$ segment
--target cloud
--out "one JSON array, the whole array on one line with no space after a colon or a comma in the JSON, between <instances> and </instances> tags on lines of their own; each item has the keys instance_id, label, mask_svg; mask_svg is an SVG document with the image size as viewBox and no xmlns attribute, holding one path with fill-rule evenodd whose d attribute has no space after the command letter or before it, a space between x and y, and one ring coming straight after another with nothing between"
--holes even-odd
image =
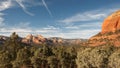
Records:
<instances>
[{"instance_id":1,"label":"cloud","mask_svg":"<svg viewBox=\"0 0 120 68\"><path fill-rule=\"evenodd\" d=\"M71 25L63 26L66 28L64 29L73 30L71 29L76 30L78 29L81 30L83 29L84 30L89 28L90 29L97 29L95 28L100 29L101 28L102 22L88 22L90 23L85 23L74 25L75 24Z\"/></svg>"},{"instance_id":2,"label":"cloud","mask_svg":"<svg viewBox=\"0 0 120 68\"><path fill-rule=\"evenodd\" d=\"M104 19L106 17L111 13L117 9L100 9L98 10L86 11L86 12L74 14L73 16L69 17L66 18L62 20L58 20L58 22L69 24L70 23L80 22L87 21L92 21Z\"/></svg>"},{"instance_id":3,"label":"cloud","mask_svg":"<svg viewBox=\"0 0 120 68\"><path fill-rule=\"evenodd\" d=\"M32 5L41 5L45 7L51 17L52 15L51 11L49 9L46 3L45 0L42 0L42 3L37 2L37 0L36 1L33 1L33 0L16 0L16 2L20 5L21 8L22 8L25 13L27 13L28 15L34 16L35 15L27 10L27 7L25 6L26 4L23 3L28 3ZM30 1L32 1L30 2ZM31 3L32 2L32 3Z\"/></svg>"},{"instance_id":4,"label":"cloud","mask_svg":"<svg viewBox=\"0 0 120 68\"><path fill-rule=\"evenodd\" d=\"M31 33L31 34L42 34L42 35L45 35L45 37L50 37L50 36L52 37L52 36L58 36L58 35L61 37L60 35L61 35L60 30L58 27L55 27L55 26L50 26L50 25L42 28L33 28L33 27L30 27L30 22L22 22L18 24L16 24L12 26L8 26L6 25L0 29L0 34L4 35L9 36L12 32L17 32L20 36L25 37L26 35ZM55 33L56 35L54 35ZM60 35L59 35L60 34Z\"/></svg>"},{"instance_id":5,"label":"cloud","mask_svg":"<svg viewBox=\"0 0 120 68\"><path fill-rule=\"evenodd\" d=\"M30 22L21 22L18 24L16 24L12 27L18 27L19 25L19 28L29 28L30 26Z\"/></svg>"},{"instance_id":6,"label":"cloud","mask_svg":"<svg viewBox=\"0 0 120 68\"><path fill-rule=\"evenodd\" d=\"M70 25L64 26L64 28L65 32L63 32L64 36L64 38L83 38L87 39L101 31L101 24L103 23L99 22L91 22L87 23L84 23L76 25L72 25L68 26Z\"/></svg>"},{"instance_id":7,"label":"cloud","mask_svg":"<svg viewBox=\"0 0 120 68\"><path fill-rule=\"evenodd\" d=\"M79 26L67 26L64 28L69 29L79 29Z\"/></svg>"},{"instance_id":8,"label":"cloud","mask_svg":"<svg viewBox=\"0 0 120 68\"><path fill-rule=\"evenodd\" d=\"M47 5L45 1L46 0L42 0L42 2L48 12L51 17L52 15L52 14Z\"/></svg>"},{"instance_id":9,"label":"cloud","mask_svg":"<svg viewBox=\"0 0 120 68\"><path fill-rule=\"evenodd\" d=\"M76 14L76 15L69 18L63 19L65 20L61 20L58 22L69 23L77 22L84 21L88 21L97 20L101 18L103 18L107 15L103 14L94 14L96 15L92 14L88 14L84 13L82 14Z\"/></svg>"},{"instance_id":10,"label":"cloud","mask_svg":"<svg viewBox=\"0 0 120 68\"><path fill-rule=\"evenodd\" d=\"M63 38L70 38L68 39L74 38L78 38L78 39L82 38L87 39L98 33L100 30L101 29L93 29L89 30L90 29L86 30L72 30L68 32L64 33L63 32L64 36Z\"/></svg>"},{"instance_id":11,"label":"cloud","mask_svg":"<svg viewBox=\"0 0 120 68\"><path fill-rule=\"evenodd\" d=\"M24 23L23 25L23 21L22 23L16 24L12 26L4 25L5 26L1 28L0 31L1 32L31 32L31 29L29 27L29 23L28 22L24 22Z\"/></svg>"},{"instance_id":12,"label":"cloud","mask_svg":"<svg viewBox=\"0 0 120 68\"><path fill-rule=\"evenodd\" d=\"M48 26L42 29L48 29L46 30L53 29L60 29L53 26L48 25Z\"/></svg>"},{"instance_id":13,"label":"cloud","mask_svg":"<svg viewBox=\"0 0 120 68\"><path fill-rule=\"evenodd\" d=\"M16 0L16 1L24 11L26 13L29 15L34 16L34 14L33 14L28 11L27 10L27 9L23 3L25 1L21 0Z\"/></svg>"},{"instance_id":14,"label":"cloud","mask_svg":"<svg viewBox=\"0 0 120 68\"><path fill-rule=\"evenodd\" d=\"M6 10L12 7L13 5L11 1L12 0L3 0L5 1L0 1L0 28L4 26L5 25L4 20L5 20L3 16L6 14L2 13L2 11Z\"/></svg>"},{"instance_id":15,"label":"cloud","mask_svg":"<svg viewBox=\"0 0 120 68\"><path fill-rule=\"evenodd\" d=\"M111 13L116 11L117 10L119 9L117 8L111 9L107 8L109 9L100 9L89 11L85 11L87 12L73 14L73 16L65 18L61 20L58 20L59 24L61 24L63 29L64 29L63 34L64 34L64 38L89 38L94 35L101 31L101 26L104 19L106 17L111 14Z\"/></svg>"},{"instance_id":16,"label":"cloud","mask_svg":"<svg viewBox=\"0 0 120 68\"><path fill-rule=\"evenodd\" d=\"M13 6L13 5L11 1L12 0L3 0L5 1L0 1L0 11L3 11Z\"/></svg>"},{"instance_id":17,"label":"cloud","mask_svg":"<svg viewBox=\"0 0 120 68\"><path fill-rule=\"evenodd\" d=\"M27 10L27 9L23 3L24 2L27 0L2 0L4 1L0 1L0 11L4 11L4 10L14 7L12 6L16 6L15 3L16 1L18 3L21 8L22 8L24 12L32 16L34 15L28 11Z\"/></svg>"}]
</instances>

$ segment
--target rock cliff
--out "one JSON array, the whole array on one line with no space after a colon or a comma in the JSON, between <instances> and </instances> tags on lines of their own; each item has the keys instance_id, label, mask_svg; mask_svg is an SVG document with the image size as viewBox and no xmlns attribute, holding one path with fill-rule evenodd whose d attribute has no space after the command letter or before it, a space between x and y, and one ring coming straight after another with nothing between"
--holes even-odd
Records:
<instances>
[{"instance_id":1,"label":"rock cliff","mask_svg":"<svg viewBox=\"0 0 120 68\"><path fill-rule=\"evenodd\" d=\"M113 13L105 19L102 25L102 29L101 32L100 32L96 35L90 38L89 40L89 44L92 46L96 46L106 44L111 44L115 46L120 46L120 10L118 11L117 11Z\"/></svg>"},{"instance_id":2,"label":"rock cliff","mask_svg":"<svg viewBox=\"0 0 120 68\"><path fill-rule=\"evenodd\" d=\"M109 32L114 32L118 30L120 30L120 10L116 12L107 17L104 21L102 25L102 29L101 33L103 34Z\"/></svg>"},{"instance_id":3,"label":"rock cliff","mask_svg":"<svg viewBox=\"0 0 120 68\"><path fill-rule=\"evenodd\" d=\"M27 35L24 39L23 37L22 41L24 43L32 44L30 43L39 44L44 44L42 43L46 42L46 38L45 38L41 35L34 36L31 34Z\"/></svg>"}]
</instances>

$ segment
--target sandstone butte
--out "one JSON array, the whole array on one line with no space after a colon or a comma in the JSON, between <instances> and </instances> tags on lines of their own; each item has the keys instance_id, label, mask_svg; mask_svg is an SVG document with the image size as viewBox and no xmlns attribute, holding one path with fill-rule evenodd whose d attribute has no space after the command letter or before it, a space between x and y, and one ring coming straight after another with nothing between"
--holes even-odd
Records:
<instances>
[{"instance_id":1,"label":"sandstone butte","mask_svg":"<svg viewBox=\"0 0 120 68\"><path fill-rule=\"evenodd\" d=\"M115 46L120 46L120 10L117 11L113 13L109 16L103 21L102 28L101 32L98 32L100 33L94 36L89 39L89 44L92 46L96 46L111 43L109 44L113 44Z\"/></svg>"},{"instance_id":2,"label":"sandstone butte","mask_svg":"<svg viewBox=\"0 0 120 68\"><path fill-rule=\"evenodd\" d=\"M101 33L103 34L107 32L114 32L118 30L120 30L120 10L117 11L109 16L105 19L102 25L102 29Z\"/></svg>"},{"instance_id":3,"label":"sandstone butte","mask_svg":"<svg viewBox=\"0 0 120 68\"><path fill-rule=\"evenodd\" d=\"M30 35L26 35L28 36L22 39L23 44L24 43L31 43L40 44L44 44L42 43L46 42L46 38L44 38L44 37L40 35L34 36L32 34L28 34Z\"/></svg>"},{"instance_id":4,"label":"sandstone butte","mask_svg":"<svg viewBox=\"0 0 120 68\"><path fill-rule=\"evenodd\" d=\"M63 43L63 39L62 38L58 38L57 40L57 38L53 38L51 39L45 38L41 35L37 35L35 36L31 34L28 35L24 38L22 40L23 43L31 44L34 43L32 44L37 44L50 43L48 42L55 43Z\"/></svg>"}]
</instances>

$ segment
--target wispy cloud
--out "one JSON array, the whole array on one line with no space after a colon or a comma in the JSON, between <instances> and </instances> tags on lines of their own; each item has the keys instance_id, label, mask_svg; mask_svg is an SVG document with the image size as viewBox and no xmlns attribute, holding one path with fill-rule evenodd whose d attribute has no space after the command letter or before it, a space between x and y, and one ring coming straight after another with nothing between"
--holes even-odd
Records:
<instances>
[{"instance_id":1,"label":"wispy cloud","mask_svg":"<svg viewBox=\"0 0 120 68\"><path fill-rule=\"evenodd\" d=\"M84 23L76 25L72 24L74 25L68 25L64 26L66 30L67 29L72 30L72 29L77 30L78 29L82 30L83 29L84 30L89 28L90 29L95 29L93 28L97 29L96 28L100 29L102 24L102 22L97 21L99 22L94 22Z\"/></svg>"},{"instance_id":2,"label":"wispy cloud","mask_svg":"<svg viewBox=\"0 0 120 68\"><path fill-rule=\"evenodd\" d=\"M62 20L58 20L58 22L67 23L67 24L72 23L86 21L93 21L103 19L108 16L108 15L114 11L116 10L114 9L107 9L103 10L105 9L101 9L97 10L87 11L86 12L74 14L73 16L69 17L66 18Z\"/></svg>"},{"instance_id":3,"label":"wispy cloud","mask_svg":"<svg viewBox=\"0 0 120 68\"><path fill-rule=\"evenodd\" d=\"M47 5L45 1L46 0L42 0L42 2L48 12L51 17L52 15L52 14Z\"/></svg>"},{"instance_id":4,"label":"wispy cloud","mask_svg":"<svg viewBox=\"0 0 120 68\"><path fill-rule=\"evenodd\" d=\"M54 26L49 26L51 25L41 28L36 28L30 27L30 23L28 22L21 22L21 23L13 25L14 26L9 26L5 25L4 27L0 28L0 34L9 36L12 32L18 32L16 33L20 34L20 36L24 37L28 34L30 33L33 34L41 34L46 36L44 37L48 37L52 36L50 37L57 36L62 37L60 31L60 29L59 28ZM24 23L24 24L23 25L23 23Z\"/></svg>"},{"instance_id":5,"label":"wispy cloud","mask_svg":"<svg viewBox=\"0 0 120 68\"><path fill-rule=\"evenodd\" d=\"M33 6L33 5L39 5L39 6L42 6L43 5L46 9L51 17L52 15L51 11L49 9L46 3L44 0L42 0L42 2L41 3L36 0L2 0L0 1L0 11L3 11L17 5L15 5L15 1L22 8L24 12L27 13L28 15L30 15L30 16L34 16L34 14L28 11L28 6L26 6L26 3L27 3L27 5L29 4ZM30 2L30 1L32 1ZM31 2L33 2L31 3Z\"/></svg>"},{"instance_id":6,"label":"wispy cloud","mask_svg":"<svg viewBox=\"0 0 120 68\"><path fill-rule=\"evenodd\" d=\"M61 24L63 29L66 31L64 33L63 31L64 37L65 38L89 38L94 35L101 31L101 27L102 23L105 18L106 17L117 10L119 9L117 8L113 8L111 9L100 9L89 11L88 11L81 13L77 13L73 14L73 16L65 18L61 20L58 20L59 24Z\"/></svg>"},{"instance_id":7,"label":"wispy cloud","mask_svg":"<svg viewBox=\"0 0 120 68\"><path fill-rule=\"evenodd\" d=\"M4 26L5 22L4 24L4 20L5 20L3 16L6 15L1 11L3 11L12 7L13 5L11 1L12 0L3 0L5 1L0 1L0 28Z\"/></svg>"},{"instance_id":8,"label":"wispy cloud","mask_svg":"<svg viewBox=\"0 0 120 68\"><path fill-rule=\"evenodd\" d=\"M94 14L96 15L92 14L88 14L85 13L81 14L76 14L76 15L69 18L67 18L63 20L59 20L59 22L67 23L71 23L85 21L89 21L98 19L103 18L107 15L103 14Z\"/></svg>"},{"instance_id":9,"label":"wispy cloud","mask_svg":"<svg viewBox=\"0 0 120 68\"><path fill-rule=\"evenodd\" d=\"M60 29L53 26L48 25L48 26L42 29L48 29L46 30L53 29Z\"/></svg>"},{"instance_id":10,"label":"wispy cloud","mask_svg":"<svg viewBox=\"0 0 120 68\"><path fill-rule=\"evenodd\" d=\"M100 30L101 29L94 29L90 30L89 29L85 30L72 30L68 32L64 33L62 34L64 34L64 38L79 38L77 39L82 38L87 39L98 33Z\"/></svg>"},{"instance_id":11,"label":"wispy cloud","mask_svg":"<svg viewBox=\"0 0 120 68\"><path fill-rule=\"evenodd\" d=\"M34 16L34 14L29 12L28 10L27 12L27 9L23 3L23 0L16 0L16 1L24 11L26 13L32 16Z\"/></svg>"},{"instance_id":12,"label":"wispy cloud","mask_svg":"<svg viewBox=\"0 0 120 68\"><path fill-rule=\"evenodd\" d=\"M18 3L20 6L24 10L24 12L32 16L34 16L35 15L27 10L27 7L23 4L24 2L30 2L25 0L16 0L17 3ZM51 11L49 9L46 3L45 0L42 0L42 4L41 3L38 3L39 5L43 5L46 9L50 16L52 17L52 14ZM37 3L36 4L37 4Z\"/></svg>"},{"instance_id":13,"label":"wispy cloud","mask_svg":"<svg viewBox=\"0 0 120 68\"><path fill-rule=\"evenodd\" d=\"M2 0L4 1L0 1L0 11L3 11L13 6L12 2L10 1L12 0Z\"/></svg>"}]
</instances>

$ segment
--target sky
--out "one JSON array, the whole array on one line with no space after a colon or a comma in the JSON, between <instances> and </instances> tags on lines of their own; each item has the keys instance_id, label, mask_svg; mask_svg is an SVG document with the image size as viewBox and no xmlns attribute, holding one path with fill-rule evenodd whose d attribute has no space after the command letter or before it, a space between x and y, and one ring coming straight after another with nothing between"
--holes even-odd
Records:
<instances>
[{"instance_id":1,"label":"sky","mask_svg":"<svg viewBox=\"0 0 120 68\"><path fill-rule=\"evenodd\" d=\"M12 32L15 32L19 34L19 36L24 37L29 34L37 35L40 34L44 36L45 37L59 37L73 39L80 38L87 39L93 36L101 31L101 26L105 18L112 13L120 9L120 0L80 0L0 0L0 35L10 36Z\"/></svg>"}]
</instances>

